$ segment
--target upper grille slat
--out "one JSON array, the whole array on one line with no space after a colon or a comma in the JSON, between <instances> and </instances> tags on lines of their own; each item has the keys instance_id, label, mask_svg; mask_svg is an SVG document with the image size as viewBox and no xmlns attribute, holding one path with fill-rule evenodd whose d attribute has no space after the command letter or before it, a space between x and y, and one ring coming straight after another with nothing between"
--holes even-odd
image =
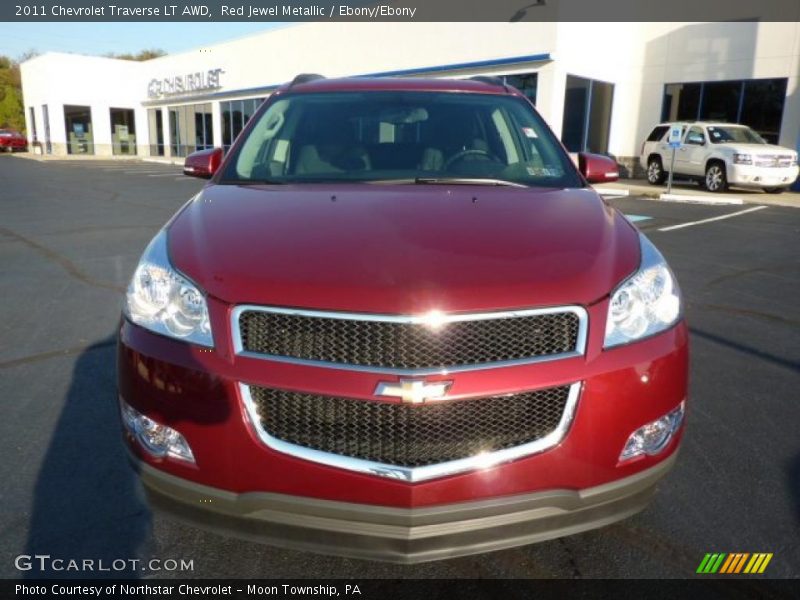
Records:
<instances>
[{"instance_id":1,"label":"upper grille slat","mask_svg":"<svg viewBox=\"0 0 800 600\"><path fill-rule=\"evenodd\" d=\"M308 315L257 308L241 310L237 321L242 350L249 353L298 359L315 362L401 370L432 369L487 364L555 356L580 351L581 318L575 310L530 312L536 314L490 317L449 321L436 328L422 323L375 318L348 318Z\"/></svg>"}]
</instances>

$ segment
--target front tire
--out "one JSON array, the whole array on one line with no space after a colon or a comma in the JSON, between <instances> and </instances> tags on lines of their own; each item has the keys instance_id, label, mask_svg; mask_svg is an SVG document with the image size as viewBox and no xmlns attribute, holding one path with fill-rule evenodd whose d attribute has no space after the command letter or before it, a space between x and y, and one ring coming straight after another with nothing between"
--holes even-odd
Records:
<instances>
[{"instance_id":1,"label":"front tire","mask_svg":"<svg viewBox=\"0 0 800 600\"><path fill-rule=\"evenodd\" d=\"M647 180L652 185L661 185L665 181L666 177L660 157L651 157L648 162L647 171Z\"/></svg>"},{"instance_id":2,"label":"front tire","mask_svg":"<svg viewBox=\"0 0 800 600\"><path fill-rule=\"evenodd\" d=\"M718 193L726 191L728 187L728 184L724 165L717 162L707 165L704 181L704 185L706 190L713 193Z\"/></svg>"}]
</instances>

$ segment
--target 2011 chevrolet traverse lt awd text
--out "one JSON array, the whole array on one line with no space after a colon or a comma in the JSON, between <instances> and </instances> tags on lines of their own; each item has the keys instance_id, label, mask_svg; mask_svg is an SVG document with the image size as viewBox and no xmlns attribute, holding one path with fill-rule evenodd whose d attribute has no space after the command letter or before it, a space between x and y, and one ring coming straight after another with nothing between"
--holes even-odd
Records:
<instances>
[{"instance_id":1,"label":"2011 chevrolet traverse lt awd text","mask_svg":"<svg viewBox=\"0 0 800 600\"><path fill-rule=\"evenodd\" d=\"M605 525L641 510L674 462L682 434L687 393L687 332L675 277L654 245L590 187L589 182L616 179L616 163L605 157L581 153L577 167L524 95L496 80L341 79L301 76L271 94L224 158L220 149L203 151L187 158L185 171L211 180L175 215L146 248L129 286L119 332L118 361L119 402L128 447L153 505L199 525L290 547L389 561L418 562L530 543Z\"/></svg>"}]
</instances>

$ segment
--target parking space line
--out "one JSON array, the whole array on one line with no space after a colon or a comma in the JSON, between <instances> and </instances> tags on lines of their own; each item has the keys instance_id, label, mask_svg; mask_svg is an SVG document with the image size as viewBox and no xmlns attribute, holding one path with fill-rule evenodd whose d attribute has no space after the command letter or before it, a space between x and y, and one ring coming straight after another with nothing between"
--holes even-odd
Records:
<instances>
[{"instance_id":1,"label":"parking space line","mask_svg":"<svg viewBox=\"0 0 800 600\"><path fill-rule=\"evenodd\" d=\"M93 165L88 168L100 168L106 171L123 171L135 169L152 169L152 166L144 166L138 167L133 165L119 166L102 166L96 167Z\"/></svg>"},{"instance_id":2,"label":"parking space line","mask_svg":"<svg viewBox=\"0 0 800 600\"><path fill-rule=\"evenodd\" d=\"M745 203L741 198L728 196L713 197L708 195L684 195L663 193L659 195L659 199L665 201L717 205L741 205Z\"/></svg>"},{"instance_id":3,"label":"parking space line","mask_svg":"<svg viewBox=\"0 0 800 600\"><path fill-rule=\"evenodd\" d=\"M716 217L670 226L658 229L658 231L665 232L703 224L717 221L727 219L760 210L767 208L767 206L757 206L755 207Z\"/></svg>"},{"instance_id":4,"label":"parking space line","mask_svg":"<svg viewBox=\"0 0 800 600\"><path fill-rule=\"evenodd\" d=\"M157 174L146 174L147 177L163 177L174 176L180 173L172 172L168 173L160 172Z\"/></svg>"},{"instance_id":5,"label":"parking space line","mask_svg":"<svg viewBox=\"0 0 800 600\"><path fill-rule=\"evenodd\" d=\"M595 188L598 194L606 198L616 198L625 197L630 195L630 190L623 188L603 188L599 187Z\"/></svg>"}]
</instances>

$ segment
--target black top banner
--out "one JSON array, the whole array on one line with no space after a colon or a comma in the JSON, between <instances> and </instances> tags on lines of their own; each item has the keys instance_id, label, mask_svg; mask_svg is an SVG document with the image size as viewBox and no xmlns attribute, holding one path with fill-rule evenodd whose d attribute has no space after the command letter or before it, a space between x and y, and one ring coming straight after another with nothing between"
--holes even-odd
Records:
<instances>
[{"instance_id":1,"label":"black top banner","mask_svg":"<svg viewBox=\"0 0 800 600\"><path fill-rule=\"evenodd\" d=\"M403 0L380 2L365 0L202 0L196 3L165 0L35 0L27 2L0 2L0 20L26 22L160 22L256 21L260 22L333 21L457 22L481 22L552 21L568 22L661 21L732 21L751 20L800 22L800 0L672 0L652 2L648 0L487 0Z\"/></svg>"}]
</instances>

